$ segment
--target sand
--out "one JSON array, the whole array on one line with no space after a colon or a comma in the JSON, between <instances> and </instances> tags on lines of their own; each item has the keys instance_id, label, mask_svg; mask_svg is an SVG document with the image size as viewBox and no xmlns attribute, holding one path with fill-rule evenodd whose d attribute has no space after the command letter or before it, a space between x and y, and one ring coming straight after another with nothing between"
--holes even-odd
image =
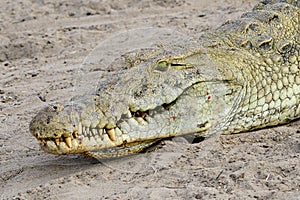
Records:
<instances>
[{"instance_id":1,"label":"sand","mask_svg":"<svg viewBox=\"0 0 300 200\"><path fill-rule=\"evenodd\" d=\"M300 199L300 121L288 125L235 135L213 137L199 143L191 144L180 138L163 141L154 151L117 159L100 161L79 155L60 156L48 154L41 150L36 141L29 133L28 126L31 119L41 108L48 104L58 102L63 103L69 101L72 96L92 92L100 80L108 79L114 69L107 69L108 64L124 52L167 41L180 39L180 35L190 37L196 37L219 26L227 20L236 18L253 7L258 0L215 0L211 1L199 0L140 0L108 1L104 0L72 1L44 0L34 1L25 0L21 1L0 1L0 8L0 141L0 199L7 199L222 199Z\"/></svg>"}]
</instances>

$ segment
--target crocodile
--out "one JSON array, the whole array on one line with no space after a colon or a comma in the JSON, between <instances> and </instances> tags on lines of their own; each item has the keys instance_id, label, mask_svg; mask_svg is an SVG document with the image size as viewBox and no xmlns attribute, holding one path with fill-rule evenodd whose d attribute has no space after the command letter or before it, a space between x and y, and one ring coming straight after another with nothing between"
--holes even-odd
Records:
<instances>
[{"instance_id":1,"label":"crocodile","mask_svg":"<svg viewBox=\"0 0 300 200\"><path fill-rule=\"evenodd\" d=\"M142 151L161 140L172 137L189 135L204 138L219 134L231 134L245 132L286 123L300 118L300 78L299 74L300 52L300 2L296 0L263 0L256 5L253 10L242 14L240 18L228 21L212 32L204 34L199 37L181 41L178 45L159 45L130 52L116 59L111 65L117 65L122 68L107 81L99 83L96 91L92 94L75 97L68 103L49 105L41 110L31 121L29 127L30 132L37 140L42 149L48 153L61 154L83 154L98 158L106 158L127 155Z\"/></svg>"}]
</instances>

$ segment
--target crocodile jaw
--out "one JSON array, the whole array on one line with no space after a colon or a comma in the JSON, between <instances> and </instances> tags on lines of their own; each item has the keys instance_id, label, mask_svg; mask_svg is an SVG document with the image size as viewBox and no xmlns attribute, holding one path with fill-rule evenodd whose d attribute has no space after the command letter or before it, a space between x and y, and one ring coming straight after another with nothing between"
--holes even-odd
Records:
<instances>
[{"instance_id":1,"label":"crocodile jaw","mask_svg":"<svg viewBox=\"0 0 300 200\"><path fill-rule=\"evenodd\" d=\"M229 105L225 106L226 101L222 103L226 90L230 86L220 82L213 82L206 83L201 81L185 88L183 92L176 96L172 102L159 105L151 106L141 110L138 104L135 108L131 102L118 96L119 101L110 103L102 102L101 96L87 96L79 98L64 106L49 106L38 113L33 119L30 124L30 133L37 138L41 147L47 152L57 154L84 153L92 151L118 152L122 152L122 149L129 152L142 150L153 142L166 138L181 135L204 132L211 126L210 121L211 114L216 115L210 111L211 107L211 102L206 90L210 87L219 88L219 97L215 96L215 100L219 102L214 108L215 112L225 114L224 109L230 107ZM117 99L117 97L111 97L111 99ZM219 83L219 87L215 86Z\"/></svg>"},{"instance_id":2,"label":"crocodile jaw","mask_svg":"<svg viewBox=\"0 0 300 200\"><path fill-rule=\"evenodd\" d=\"M66 154L85 153L93 151L99 151L103 150L112 153L115 151L122 152L123 148L130 153L140 151L147 147L155 141L165 138L174 136L180 132L180 134L187 134L207 129L207 124L201 127L197 127L197 124L191 124L184 122L187 120L178 120L175 113L172 114L168 107L159 106L152 110L144 111L132 111L128 108L126 113L120 115L115 121L115 125L103 124L98 120L93 124L91 118L84 118L87 116L101 116L99 109L95 109L93 102L87 103L86 100L84 108L73 102L72 105L60 106L50 106L45 108L34 117L30 124L30 132L37 139L39 144L44 151L55 154ZM182 130L177 130L175 124L184 123L186 126L195 128L186 129L184 133ZM187 113L189 119L196 118L196 112ZM85 113L83 112L90 109L91 113ZM190 120L195 122L200 120ZM185 127L183 125L177 127ZM165 126L166 123L170 126Z\"/></svg>"}]
</instances>

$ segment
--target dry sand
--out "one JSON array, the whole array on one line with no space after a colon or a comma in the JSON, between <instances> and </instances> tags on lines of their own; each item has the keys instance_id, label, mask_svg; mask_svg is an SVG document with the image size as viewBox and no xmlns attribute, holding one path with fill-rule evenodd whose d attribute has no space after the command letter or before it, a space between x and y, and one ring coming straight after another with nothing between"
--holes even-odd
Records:
<instances>
[{"instance_id":1,"label":"dry sand","mask_svg":"<svg viewBox=\"0 0 300 200\"><path fill-rule=\"evenodd\" d=\"M79 1L38 0L36 1L25 0L21 1L0 1L0 110L0 162L0 199L214 199L300 199L300 150L299 121L289 125L236 135L214 137L197 144L190 144L179 138L165 141L155 151L114 160L99 161L79 155L56 156L43 152L28 131L28 124L37 111L49 103L58 102L65 102L77 94L92 91L100 79L109 79L109 73L106 65L124 51L135 49L174 38L172 32L177 31L176 36L197 36L206 31L212 30L229 19L233 19L250 10L258 0L215 0L211 1L199 0L137 0L111 1L101 0Z\"/></svg>"}]
</instances>

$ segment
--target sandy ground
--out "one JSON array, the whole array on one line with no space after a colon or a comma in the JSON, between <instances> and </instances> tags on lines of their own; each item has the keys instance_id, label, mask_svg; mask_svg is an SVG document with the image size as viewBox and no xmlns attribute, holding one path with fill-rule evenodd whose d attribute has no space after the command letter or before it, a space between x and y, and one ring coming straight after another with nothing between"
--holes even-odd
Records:
<instances>
[{"instance_id":1,"label":"sandy ground","mask_svg":"<svg viewBox=\"0 0 300 200\"><path fill-rule=\"evenodd\" d=\"M190 144L180 138L165 141L154 151L114 160L99 161L78 155L59 156L47 154L40 149L35 140L29 133L28 124L37 111L48 103L65 102L77 94L92 91L100 79L109 78L107 66L117 56L123 52L174 38L172 33L176 31L185 36L197 36L214 29L227 20L238 17L242 13L251 9L257 0L214 0L210 1L200 0L136 0L112 1L100 0L78 1L38 0L4 1L0 2L0 159L0 199L214 199L300 199L300 122L295 122L289 125L236 135L215 137L196 144Z\"/></svg>"}]
</instances>

